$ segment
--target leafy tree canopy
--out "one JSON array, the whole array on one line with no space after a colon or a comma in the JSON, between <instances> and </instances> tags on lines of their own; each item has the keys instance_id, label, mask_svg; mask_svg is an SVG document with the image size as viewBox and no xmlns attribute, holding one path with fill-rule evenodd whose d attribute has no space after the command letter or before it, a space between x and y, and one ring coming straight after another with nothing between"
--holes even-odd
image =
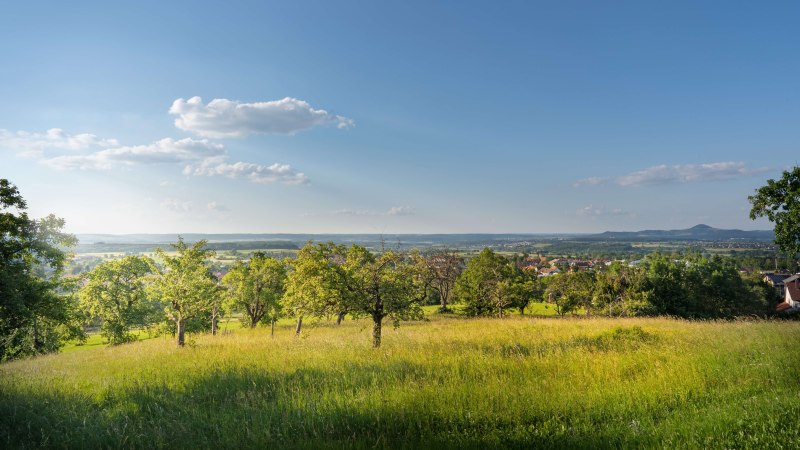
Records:
<instances>
[{"instance_id":1,"label":"leafy tree canopy","mask_svg":"<svg viewBox=\"0 0 800 450\"><path fill-rule=\"evenodd\" d=\"M31 219L26 212L27 204L15 186L5 179L0 179L0 360L58 350L64 340L82 333L76 325L77 311L73 301L64 292L60 277L68 256L62 248L76 245L76 237L62 232L64 220L51 215L39 220Z\"/></svg>"},{"instance_id":2,"label":"leafy tree canopy","mask_svg":"<svg viewBox=\"0 0 800 450\"><path fill-rule=\"evenodd\" d=\"M782 251L786 252L793 256L800 253L800 165L789 171L784 171L782 176L779 180L769 179L766 185L757 189L755 194L747 197L752 205L749 218L754 219L761 217L766 217L774 223L775 241Z\"/></svg>"}]
</instances>

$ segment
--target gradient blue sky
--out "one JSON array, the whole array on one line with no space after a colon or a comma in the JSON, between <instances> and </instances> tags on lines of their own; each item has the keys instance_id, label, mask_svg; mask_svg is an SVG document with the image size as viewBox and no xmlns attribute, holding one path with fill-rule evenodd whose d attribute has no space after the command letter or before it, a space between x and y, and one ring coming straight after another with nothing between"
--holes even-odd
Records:
<instances>
[{"instance_id":1,"label":"gradient blue sky","mask_svg":"<svg viewBox=\"0 0 800 450\"><path fill-rule=\"evenodd\" d=\"M746 196L800 160L800 2L671 1L586 2L215 2L0 2L0 175L18 185L35 217L52 212L65 218L71 232L371 232L583 232L688 227L702 222L721 228L770 228L769 223L749 221Z\"/></svg>"}]
</instances>

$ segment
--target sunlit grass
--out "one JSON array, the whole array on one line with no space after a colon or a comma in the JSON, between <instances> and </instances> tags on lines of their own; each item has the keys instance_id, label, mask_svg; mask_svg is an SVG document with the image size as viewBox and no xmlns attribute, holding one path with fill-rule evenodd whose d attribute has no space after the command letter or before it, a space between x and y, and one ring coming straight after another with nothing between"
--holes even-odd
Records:
<instances>
[{"instance_id":1,"label":"sunlit grass","mask_svg":"<svg viewBox=\"0 0 800 450\"><path fill-rule=\"evenodd\" d=\"M520 317L501 319L465 319L459 316L430 314L428 321L403 324L400 329L385 329L382 349L370 349L370 322L347 320L340 327L323 321L306 326L302 338L295 338L290 321L280 323L273 339L267 326L253 330L237 328L216 336L190 335L188 348L178 349L168 336L116 347L101 347L0 365L0 447L177 447L181 448L296 447L547 447L778 448L800 443L800 351L800 326L795 322L690 322L667 319L567 319Z\"/></svg>"}]
</instances>

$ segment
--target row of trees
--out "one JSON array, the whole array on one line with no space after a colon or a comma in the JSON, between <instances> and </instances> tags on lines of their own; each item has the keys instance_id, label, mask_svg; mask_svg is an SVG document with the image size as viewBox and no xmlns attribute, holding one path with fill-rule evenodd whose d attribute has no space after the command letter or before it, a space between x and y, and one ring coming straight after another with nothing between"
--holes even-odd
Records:
<instances>
[{"instance_id":1,"label":"row of trees","mask_svg":"<svg viewBox=\"0 0 800 450\"><path fill-rule=\"evenodd\" d=\"M248 262L237 262L221 280L216 280L205 261L214 254L201 241L190 246L179 238L174 256L158 249L159 264L147 257L135 256L104 262L91 271L79 291L80 304L89 317L102 320L101 333L112 343L122 343L134 338L130 330L169 319L179 347L184 345L186 329L210 328L215 333L217 319L223 311L240 312L245 325L254 328L260 323L274 325L278 317L289 316L296 318L295 334L300 334L305 317L332 318L339 323L346 316L371 318L373 346L379 348L385 319L397 327L402 320L422 319L422 305L433 296L440 301L441 309L447 312L449 300L459 301L467 316L496 315L501 317L513 307L523 314L531 301L547 301L562 316L579 311L584 314L615 316L667 315L691 318L721 318L747 314L768 314L775 293L758 279L743 279L734 265L726 259L690 255L679 259L665 255L651 255L635 268L616 262L603 270L571 272L539 279L534 272L520 269L512 260L487 248L464 264L460 256L448 251L399 253L390 250L376 254L358 245L347 247L331 243L307 243L293 260L279 260L256 251Z\"/></svg>"},{"instance_id":2,"label":"row of trees","mask_svg":"<svg viewBox=\"0 0 800 450\"><path fill-rule=\"evenodd\" d=\"M361 246L344 247L330 243L305 245L294 261L278 260L256 253L248 263L238 262L221 282L214 277L206 262L214 254L202 241L189 246L180 239L173 254L158 250L158 260L133 256L100 264L84 278L62 277L67 257L64 249L77 244L74 236L62 232L64 221L52 215L35 221L27 215L27 205L14 184L0 178L0 360L57 350L66 340L82 337L85 323L100 318L102 332L113 344L133 339L130 329L167 322L183 346L186 329L211 327L213 333L221 310L241 311L250 327L289 314L297 318L296 333L301 331L303 317L371 317L373 324L373 346L379 346L384 318L394 323L422 317L420 305L434 297L445 311L453 300L462 302L467 315L503 314L510 308L518 308L523 314L529 302L539 298L552 303L560 315L581 309L590 314L625 315L669 314L684 317L721 317L764 312L774 292L754 280L742 279L729 259L692 257L676 259L658 255L650 257L639 267L616 265L594 273L578 272L542 279L520 269L511 261L487 248L465 265L459 255L445 250L426 255L388 251L375 254ZM770 180L749 199L752 204L751 218L766 217L775 223L776 242L784 253L795 258L800 250L800 167L796 167L777 180Z\"/></svg>"}]
</instances>

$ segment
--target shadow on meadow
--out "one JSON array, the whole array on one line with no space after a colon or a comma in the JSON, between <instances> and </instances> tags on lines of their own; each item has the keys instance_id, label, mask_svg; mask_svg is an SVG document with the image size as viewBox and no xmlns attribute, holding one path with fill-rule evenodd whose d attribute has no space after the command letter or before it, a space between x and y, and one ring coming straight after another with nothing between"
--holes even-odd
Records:
<instances>
[{"instance_id":1,"label":"shadow on meadow","mask_svg":"<svg viewBox=\"0 0 800 450\"><path fill-rule=\"evenodd\" d=\"M630 437L608 428L572 428L568 417L530 418L511 423L496 419L479 420L468 415L438 414L430 409L416 410L412 404L399 404L389 398L381 398L375 386L390 377L394 383L413 383L421 377L431 377L430 368L404 362L385 365L365 365L343 364L337 374L308 368L286 373L269 373L255 370L215 371L203 376L196 376L179 388L143 382L121 390L108 389L105 395L97 397L36 392L0 392L0 446L7 448L211 448L246 448L276 446L283 448L397 448L442 447L446 448L515 447L613 447L627 442Z\"/></svg>"}]
</instances>

